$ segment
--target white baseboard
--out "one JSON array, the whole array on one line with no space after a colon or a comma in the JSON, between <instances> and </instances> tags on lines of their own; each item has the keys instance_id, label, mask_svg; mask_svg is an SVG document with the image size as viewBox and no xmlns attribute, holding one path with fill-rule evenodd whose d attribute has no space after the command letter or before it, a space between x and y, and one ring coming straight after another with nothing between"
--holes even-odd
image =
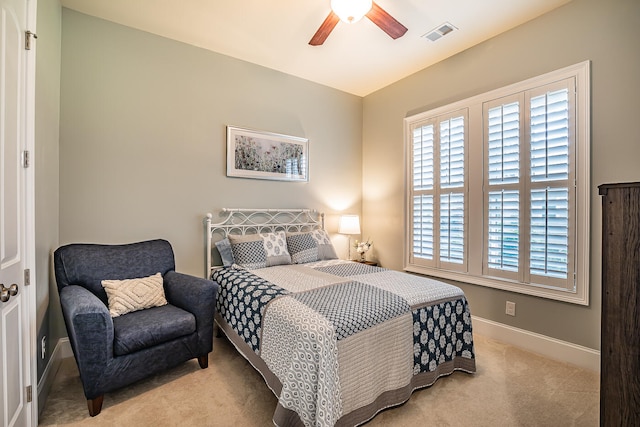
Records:
<instances>
[{"instance_id":1,"label":"white baseboard","mask_svg":"<svg viewBox=\"0 0 640 427\"><path fill-rule=\"evenodd\" d=\"M73 357L73 352L70 343L69 339L67 337L63 338L62 338L58 341L58 345L56 347L60 346L61 358L62 359Z\"/></svg>"},{"instance_id":2,"label":"white baseboard","mask_svg":"<svg viewBox=\"0 0 640 427\"><path fill-rule=\"evenodd\" d=\"M47 364L37 387L38 408L40 413L43 409L55 377L59 369L63 359L74 356L70 344L69 339L65 337L59 340L56 345Z\"/></svg>"},{"instance_id":3,"label":"white baseboard","mask_svg":"<svg viewBox=\"0 0 640 427\"><path fill-rule=\"evenodd\" d=\"M473 328L473 332L494 339L507 343L544 356L553 359L571 364L597 372L600 372L600 352L596 350L528 331L503 324L479 317L472 316Z\"/></svg>"}]
</instances>

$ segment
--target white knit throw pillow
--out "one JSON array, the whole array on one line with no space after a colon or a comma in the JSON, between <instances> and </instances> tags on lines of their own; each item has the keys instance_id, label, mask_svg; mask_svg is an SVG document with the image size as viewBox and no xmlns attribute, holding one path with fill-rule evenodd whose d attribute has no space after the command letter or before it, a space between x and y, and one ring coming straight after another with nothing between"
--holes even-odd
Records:
<instances>
[{"instance_id":1,"label":"white knit throw pillow","mask_svg":"<svg viewBox=\"0 0 640 427\"><path fill-rule=\"evenodd\" d=\"M162 273L158 273L148 277L120 280L103 280L101 283L107 294L109 304L109 310L111 317L116 317L131 312L153 307L166 305L167 301L164 293Z\"/></svg>"}]
</instances>

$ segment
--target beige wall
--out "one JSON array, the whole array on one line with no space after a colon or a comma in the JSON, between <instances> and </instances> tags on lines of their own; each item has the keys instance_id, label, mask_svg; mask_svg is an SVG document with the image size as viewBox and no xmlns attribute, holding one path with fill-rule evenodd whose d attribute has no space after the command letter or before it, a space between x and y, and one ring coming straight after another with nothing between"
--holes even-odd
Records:
<instances>
[{"instance_id":1,"label":"beige wall","mask_svg":"<svg viewBox=\"0 0 640 427\"><path fill-rule=\"evenodd\" d=\"M36 64L35 146L34 166L35 170L35 197L36 267L35 276L37 307L38 348L35 353L40 354L39 348L42 338L46 335L47 341L45 359L38 357L38 380L40 378L58 339L66 334L63 326L51 330L49 320L51 316L50 307L59 307L56 285L52 275L51 254L58 244L59 203L58 173L59 157L58 144L60 109L61 9L59 0L38 0L37 17Z\"/></svg>"},{"instance_id":2,"label":"beige wall","mask_svg":"<svg viewBox=\"0 0 640 427\"><path fill-rule=\"evenodd\" d=\"M178 271L199 275L204 275L203 217L207 212L226 207L261 208L317 208L327 213L327 230L335 234L340 211L360 213L361 185L362 98L252 64L181 43L63 9L60 145L60 244L75 242L119 243L162 237L173 243ZM307 184L226 177L226 124L303 137L310 139L310 180Z\"/></svg>"},{"instance_id":3,"label":"beige wall","mask_svg":"<svg viewBox=\"0 0 640 427\"><path fill-rule=\"evenodd\" d=\"M592 131L591 158L591 228L590 307L585 307L466 284L461 284L470 301L472 313L481 317L595 349L600 347L601 263L601 211L597 185L607 182L640 180L640 146L636 126L640 111L640 84L640 56L638 48L640 37L640 3L636 0L575 0L565 6L382 89L364 98L363 181L363 232L375 241L376 254L384 266L396 269L402 269L404 225L404 170L403 119L410 115L586 60L591 60ZM517 317L505 316L506 299L517 303Z\"/></svg>"}]
</instances>

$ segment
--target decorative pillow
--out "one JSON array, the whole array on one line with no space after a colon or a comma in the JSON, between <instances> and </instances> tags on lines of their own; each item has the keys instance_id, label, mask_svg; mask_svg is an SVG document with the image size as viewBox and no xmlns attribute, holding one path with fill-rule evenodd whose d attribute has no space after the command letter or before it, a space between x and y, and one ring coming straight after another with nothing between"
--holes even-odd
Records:
<instances>
[{"instance_id":1,"label":"decorative pillow","mask_svg":"<svg viewBox=\"0 0 640 427\"><path fill-rule=\"evenodd\" d=\"M168 303L165 296L163 285L163 278L160 272L156 274L148 277L120 280L103 280L101 283L107 294L109 306L109 310L111 317L116 317L131 312L153 307L166 305Z\"/></svg>"},{"instance_id":2,"label":"decorative pillow","mask_svg":"<svg viewBox=\"0 0 640 427\"><path fill-rule=\"evenodd\" d=\"M235 264L248 269L255 269L284 264L291 264L291 257L287 249L286 236L284 230L272 233L237 236L232 235L228 236L230 242Z\"/></svg>"},{"instance_id":3,"label":"decorative pillow","mask_svg":"<svg viewBox=\"0 0 640 427\"><path fill-rule=\"evenodd\" d=\"M292 262L298 264L330 259L338 259L336 252L326 231L321 229L308 232L292 233L287 233L287 244L291 256Z\"/></svg>"},{"instance_id":4,"label":"decorative pillow","mask_svg":"<svg viewBox=\"0 0 640 427\"><path fill-rule=\"evenodd\" d=\"M219 252L223 266L227 267L234 264L234 258L230 242L228 238L215 242L215 246L216 246Z\"/></svg>"}]
</instances>

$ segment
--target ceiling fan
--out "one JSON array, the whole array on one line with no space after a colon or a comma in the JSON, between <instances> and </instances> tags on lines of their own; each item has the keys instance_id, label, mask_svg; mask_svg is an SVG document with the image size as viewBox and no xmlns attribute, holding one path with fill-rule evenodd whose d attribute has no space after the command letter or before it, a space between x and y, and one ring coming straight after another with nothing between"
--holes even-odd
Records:
<instances>
[{"instance_id":1,"label":"ceiling fan","mask_svg":"<svg viewBox=\"0 0 640 427\"><path fill-rule=\"evenodd\" d=\"M365 16L395 40L407 33L407 28L399 22L374 2L371 0L331 0L331 11L312 38L308 43L313 46L322 45L332 31L340 20L347 23L355 23Z\"/></svg>"}]
</instances>

